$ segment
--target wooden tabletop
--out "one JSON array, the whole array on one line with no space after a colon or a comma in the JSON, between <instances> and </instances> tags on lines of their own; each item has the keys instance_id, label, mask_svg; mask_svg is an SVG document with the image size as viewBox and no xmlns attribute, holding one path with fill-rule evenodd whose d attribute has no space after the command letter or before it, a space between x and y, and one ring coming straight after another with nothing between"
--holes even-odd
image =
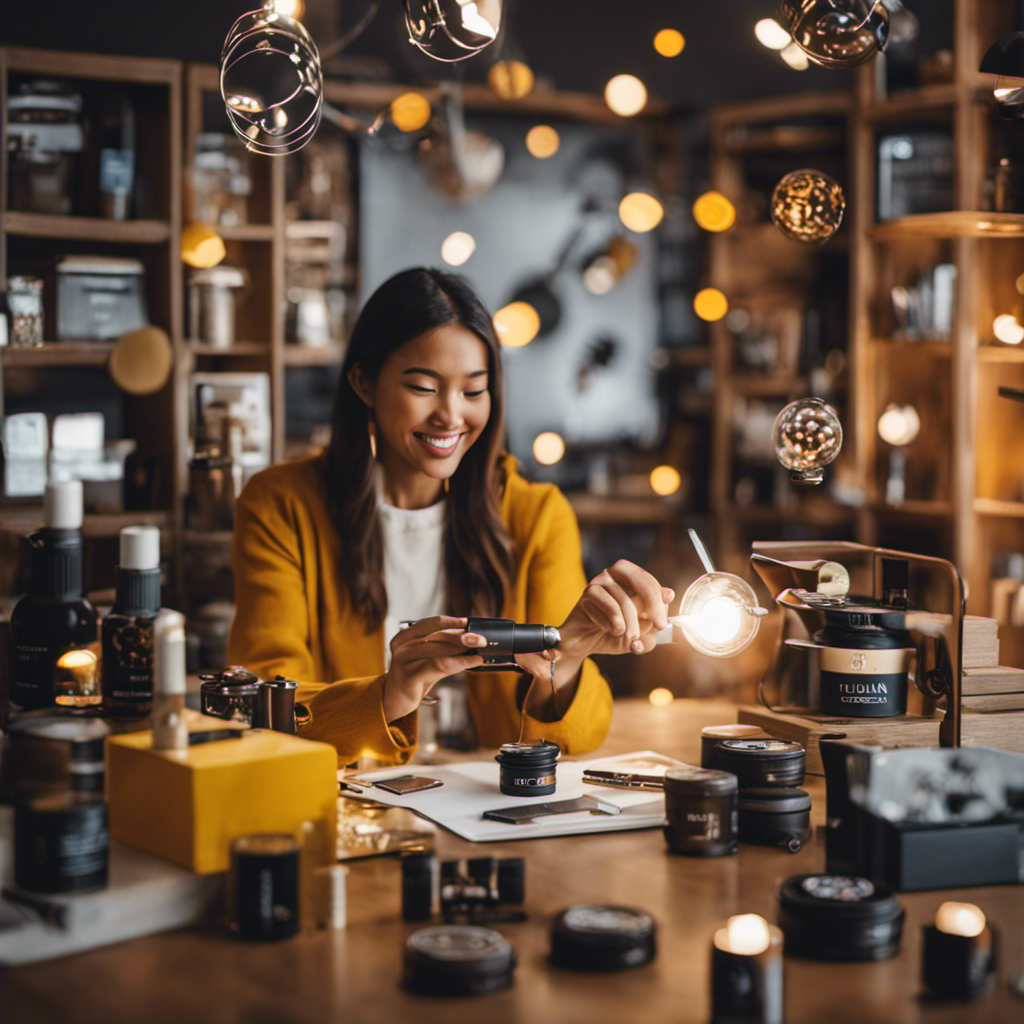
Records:
<instances>
[{"instance_id":1,"label":"wooden tabletop","mask_svg":"<svg viewBox=\"0 0 1024 1024\"><path fill-rule=\"evenodd\" d=\"M399 867L394 857L352 862L348 885L349 925L345 931L308 933L280 944L241 944L215 924L149 937L84 954L0 972L0 1020L5 1024L106 1024L163 1022L254 1024L382 1024L410 1021L419 1024L679 1024L710 1019L709 963L712 932L734 913L753 912L776 919L775 886L786 876L824 870L824 850L819 836L796 855L768 848L741 846L737 856L704 860L669 855L660 829L481 845L440 832L439 856L526 856L528 922L499 928L517 949L519 963L513 988L489 996L458 999L425 998L406 993L398 986L404 937L416 927L400 920ZM1024 1001L1010 994L1007 978L1024 969L1024 887L1000 887L903 895L907 916L900 956L871 964L824 964L785 958L786 1024L920 1024L1024 1022ZM1001 959L995 991L973 1004L931 1003L920 995L920 929L946 899L961 899L978 904L1001 933ZM549 922L556 912L572 902L624 903L649 910L658 922L658 956L651 965L618 974L578 974L550 967L547 960ZM700 726L736 720L732 705L683 699L663 708L632 699L618 703L604 755L648 748L697 764ZM814 799L814 821L822 824L824 784L811 778L807 785Z\"/></svg>"}]
</instances>

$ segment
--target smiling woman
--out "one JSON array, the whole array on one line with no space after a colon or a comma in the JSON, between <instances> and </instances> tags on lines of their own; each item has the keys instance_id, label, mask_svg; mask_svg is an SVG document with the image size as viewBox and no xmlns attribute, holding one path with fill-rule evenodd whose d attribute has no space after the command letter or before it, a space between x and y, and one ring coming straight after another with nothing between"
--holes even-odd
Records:
<instances>
[{"instance_id":1,"label":"smiling woman","mask_svg":"<svg viewBox=\"0 0 1024 1024\"><path fill-rule=\"evenodd\" d=\"M233 552L237 613L231 636L231 658L268 678L278 673L296 680L313 716L302 735L334 743L344 763L366 754L388 760L407 760L416 746L416 708L438 680L482 665L483 637L466 631L467 616L493 616L558 625L561 640L551 652L516 656L520 674L476 674L466 682L469 702L481 744L493 747L517 738L547 739L576 754L597 746L606 734L611 714L611 692L589 655L648 652L674 595L644 570L620 561L587 584L582 572L579 531L569 504L554 485L526 483L505 451L501 359L492 319L462 278L419 267L391 277L367 301L353 330L335 398L331 442L323 457L270 468L250 481L237 503Z\"/></svg>"}]
</instances>

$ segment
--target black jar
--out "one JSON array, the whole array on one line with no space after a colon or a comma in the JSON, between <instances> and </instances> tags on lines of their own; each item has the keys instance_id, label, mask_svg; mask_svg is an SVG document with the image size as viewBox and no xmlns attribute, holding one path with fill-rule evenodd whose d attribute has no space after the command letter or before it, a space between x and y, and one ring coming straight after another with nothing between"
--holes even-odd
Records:
<instances>
[{"instance_id":1,"label":"black jar","mask_svg":"<svg viewBox=\"0 0 1024 1024\"><path fill-rule=\"evenodd\" d=\"M666 817L664 832L669 847L672 851L693 856L711 857L734 854L737 849L737 780L732 774L685 765L666 770L664 782Z\"/></svg>"},{"instance_id":2,"label":"black jar","mask_svg":"<svg viewBox=\"0 0 1024 1024\"><path fill-rule=\"evenodd\" d=\"M716 756L717 745L724 740L737 739L765 738L769 735L761 728L756 726L740 724L726 724L722 725L704 727L701 731L701 766L710 769L717 769Z\"/></svg>"},{"instance_id":3,"label":"black jar","mask_svg":"<svg viewBox=\"0 0 1024 1024\"><path fill-rule=\"evenodd\" d=\"M260 685L259 677L254 673L240 666L229 666L218 672L200 674L201 686L201 710L205 714L231 721L237 721L250 726L257 720Z\"/></svg>"},{"instance_id":4,"label":"black jar","mask_svg":"<svg viewBox=\"0 0 1024 1024\"><path fill-rule=\"evenodd\" d=\"M104 743L111 730L101 719L65 717L32 711L8 726L8 746L3 762L3 788L6 793L17 795L32 792L60 792L68 790L102 795L104 791Z\"/></svg>"},{"instance_id":5,"label":"black jar","mask_svg":"<svg viewBox=\"0 0 1024 1024\"><path fill-rule=\"evenodd\" d=\"M411 851L403 854L401 860L402 886L401 894L403 919L413 921L430 920L434 906L437 901L438 879L438 864L434 853L427 851Z\"/></svg>"},{"instance_id":6,"label":"black jar","mask_svg":"<svg viewBox=\"0 0 1024 1024\"><path fill-rule=\"evenodd\" d=\"M785 880L779 889L778 923L784 932L786 952L809 959L829 961L866 961L886 959L898 954L905 912L894 893L866 879L859 877L821 874L795 876Z\"/></svg>"},{"instance_id":7,"label":"black jar","mask_svg":"<svg viewBox=\"0 0 1024 1024\"><path fill-rule=\"evenodd\" d=\"M299 894L299 868L300 846L293 836L285 834L257 834L237 838L231 845L231 869L229 905L232 929L242 938L259 941L275 941L292 937L298 932L300 923Z\"/></svg>"},{"instance_id":8,"label":"black jar","mask_svg":"<svg viewBox=\"0 0 1024 1024\"><path fill-rule=\"evenodd\" d=\"M277 675L274 679L259 682L256 716L253 722L253 726L292 734L296 733L295 696L298 686L296 681Z\"/></svg>"},{"instance_id":9,"label":"black jar","mask_svg":"<svg viewBox=\"0 0 1024 1024\"><path fill-rule=\"evenodd\" d=\"M436 996L480 995L508 988L512 983L516 959L515 951L507 940L496 931L478 926L450 924L423 928L413 932L406 941L402 985L415 993Z\"/></svg>"},{"instance_id":10,"label":"black jar","mask_svg":"<svg viewBox=\"0 0 1024 1024\"><path fill-rule=\"evenodd\" d=\"M500 764L500 792L505 795L521 797L534 797L550 795L556 791L556 765L561 751L557 744L542 739L537 741L504 744L495 759Z\"/></svg>"},{"instance_id":11,"label":"black jar","mask_svg":"<svg viewBox=\"0 0 1024 1024\"><path fill-rule=\"evenodd\" d=\"M570 907L558 914L553 922L551 934L551 960L556 966L579 971L616 971L644 965L653 960L656 954L656 925L651 915L642 910L623 906L578 904Z\"/></svg>"},{"instance_id":12,"label":"black jar","mask_svg":"<svg viewBox=\"0 0 1024 1024\"><path fill-rule=\"evenodd\" d=\"M108 878L108 849L107 808L101 796L85 793L55 792L24 796L16 802L14 813L14 880L17 887L28 892L51 894L93 891L106 887Z\"/></svg>"},{"instance_id":13,"label":"black jar","mask_svg":"<svg viewBox=\"0 0 1024 1024\"><path fill-rule=\"evenodd\" d=\"M798 788L769 787L740 791L738 803L738 829L740 842L750 844L781 847L792 853L798 852L809 839L811 832L810 820L811 798L807 792Z\"/></svg>"},{"instance_id":14,"label":"black jar","mask_svg":"<svg viewBox=\"0 0 1024 1024\"><path fill-rule=\"evenodd\" d=\"M768 737L763 739L742 739L721 741L715 748L716 769L736 775L740 790L751 788L799 786L803 781L805 772L806 754L804 747L800 743Z\"/></svg>"},{"instance_id":15,"label":"black jar","mask_svg":"<svg viewBox=\"0 0 1024 1024\"><path fill-rule=\"evenodd\" d=\"M815 634L814 639L820 650L820 711L826 715L850 718L892 717L906 713L909 670L915 647L909 633L902 629L903 615L864 608L863 612L849 610L825 613L826 626Z\"/></svg>"}]
</instances>

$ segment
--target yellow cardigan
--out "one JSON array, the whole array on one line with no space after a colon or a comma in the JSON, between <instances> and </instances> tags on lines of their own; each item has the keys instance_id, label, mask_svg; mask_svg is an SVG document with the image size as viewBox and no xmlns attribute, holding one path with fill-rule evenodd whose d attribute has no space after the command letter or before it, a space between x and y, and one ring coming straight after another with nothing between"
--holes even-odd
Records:
<instances>
[{"instance_id":1,"label":"yellow cardigan","mask_svg":"<svg viewBox=\"0 0 1024 1024\"><path fill-rule=\"evenodd\" d=\"M328 512L326 485L319 458L271 466L251 479L237 501L232 556L237 609L229 644L230 662L248 667L266 679L278 674L300 682L297 699L309 705L313 720L300 731L304 737L333 743L343 764L365 755L392 762L406 762L416 747L416 712L388 725L383 712L384 637L382 627L367 635L365 621L351 606L347 588L339 574L340 541ZM562 623L585 587L579 530L571 506L555 485L526 482L511 466L501 511L515 546L518 573L501 614L520 622ZM611 713L611 691L593 661L585 660L574 699L559 722L545 722L525 716L524 739L544 738L559 743L565 752L578 753L596 748L607 734ZM521 715L516 696L520 673L468 673L467 692L480 743L490 748L518 739Z\"/></svg>"}]
</instances>

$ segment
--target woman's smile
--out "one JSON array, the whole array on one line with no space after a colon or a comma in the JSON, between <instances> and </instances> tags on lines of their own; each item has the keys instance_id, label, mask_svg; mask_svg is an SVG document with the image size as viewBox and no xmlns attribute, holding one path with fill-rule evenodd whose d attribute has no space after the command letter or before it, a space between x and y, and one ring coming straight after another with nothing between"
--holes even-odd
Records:
<instances>
[{"instance_id":1,"label":"woman's smile","mask_svg":"<svg viewBox=\"0 0 1024 1024\"><path fill-rule=\"evenodd\" d=\"M413 436L419 441L426 452L431 456L437 458L447 458L455 452L461 439L465 435L466 430L452 434L442 434L414 431Z\"/></svg>"}]
</instances>

